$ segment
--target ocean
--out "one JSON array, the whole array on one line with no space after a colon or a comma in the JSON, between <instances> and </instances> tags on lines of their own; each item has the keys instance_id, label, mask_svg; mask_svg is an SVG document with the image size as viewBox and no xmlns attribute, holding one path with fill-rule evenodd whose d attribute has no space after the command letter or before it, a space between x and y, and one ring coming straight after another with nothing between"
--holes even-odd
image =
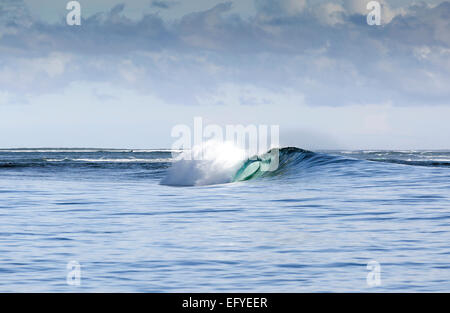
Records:
<instances>
[{"instance_id":1,"label":"ocean","mask_svg":"<svg viewBox=\"0 0 450 313\"><path fill-rule=\"evenodd\" d=\"M180 152L167 150L67 149L0 149L0 292L420 292L450 292L450 151L309 151L292 148L280 150L278 170L235 180L236 164L227 165L228 155L223 153L215 162L200 167L187 161L173 162Z\"/></svg>"}]
</instances>

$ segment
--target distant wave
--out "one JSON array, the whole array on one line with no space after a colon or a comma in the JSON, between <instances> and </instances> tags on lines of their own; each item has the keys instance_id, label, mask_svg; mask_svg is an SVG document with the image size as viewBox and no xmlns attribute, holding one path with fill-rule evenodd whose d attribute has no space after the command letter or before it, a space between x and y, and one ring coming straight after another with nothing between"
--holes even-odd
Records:
<instances>
[{"instance_id":1,"label":"distant wave","mask_svg":"<svg viewBox=\"0 0 450 313\"><path fill-rule=\"evenodd\" d=\"M184 150L162 149L83 149L85 148L73 149L60 148L50 149L44 149L36 148L38 149L20 148L15 149L0 149L0 153L100 153L104 152L109 153L150 153L154 152L157 153L164 152L176 152L180 153Z\"/></svg>"},{"instance_id":2,"label":"distant wave","mask_svg":"<svg viewBox=\"0 0 450 313\"><path fill-rule=\"evenodd\" d=\"M371 159L366 159L370 161L381 162L398 164L409 165L419 166L432 167L450 167L450 160L446 159L428 160L414 160L388 159L390 158L376 159L377 158Z\"/></svg>"},{"instance_id":3,"label":"distant wave","mask_svg":"<svg viewBox=\"0 0 450 313\"><path fill-rule=\"evenodd\" d=\"M174 160L171 158L157 158L151 159L129 158L117 158L119 159L103 158L94 159L90 158L66 158L62 159L44 159L45 161L50 162L71 162L69 161L75 162L98 163L156 163L171 162Z\"/></svg>"},{"instance_id":4,"label":"distant wave","mask_svg":"<svg viewBox=\"0 0 450 313\"><path fill-rule=\"evenodd\" d=\"M110 167L115 165L125 165L130 163L143 165L148 164L164 164L172 162L173 158L103 158L56 158L52 159L47 158L31 159L7 160L0 160L0 168L32 168L55 167L63 168L64 167L79 167L88 166L86 167L95 166L97 167L102 166Z\"/></svg>"}]
</instances>

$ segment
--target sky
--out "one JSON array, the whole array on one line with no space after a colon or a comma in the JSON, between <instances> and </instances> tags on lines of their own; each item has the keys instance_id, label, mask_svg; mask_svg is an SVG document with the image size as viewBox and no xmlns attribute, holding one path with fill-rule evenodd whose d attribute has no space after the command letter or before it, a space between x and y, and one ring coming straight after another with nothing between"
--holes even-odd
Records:
<instances>
[{"instance_id":1,"label":"sky","mask_svg":"<svg viewBox=\"0 0 450 313\"><path fill-rule=\"evenodd\" d=\"M367 25L367 0L278 0L207 1L203 0L142 0L138 1L102 0L81 1L81 26L69 26L66 22L68 0L0 0L0 148L41 147L169 148L177 138L170 137L172 128L179 124L193 125L194 117L203 117L203 124L234 125L280 125L280 144L310 149L450 149L450 1L381 0L381 25Z\"/></svg>"}]
</instances>

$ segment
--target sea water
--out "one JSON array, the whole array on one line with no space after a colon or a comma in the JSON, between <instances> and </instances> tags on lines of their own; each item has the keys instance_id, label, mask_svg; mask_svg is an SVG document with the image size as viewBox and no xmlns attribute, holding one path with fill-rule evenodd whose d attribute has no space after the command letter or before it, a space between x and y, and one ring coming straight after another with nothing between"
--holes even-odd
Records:
<instances>
[{"instance_id":1,"label":"sea water","mask_svg":"<svg viewBox=\"0 0 450 313\"><path fill-rule=\"evenodd\" d=\"M35 149L0 150L0 292L11 292L329 292L364 291L377 292L450 291L450 151L342 151L310 152L296 149L283 152L280 158L280 169L273 173L240 182L231 182L236 163L225 171L220 170L220 162L212 166L174 163L175 154L168 150ZM67 264L79 264L77 284L72 283L73 268ZM379 276L372 275L375 267Z\"/></svg>"}]
</instances>

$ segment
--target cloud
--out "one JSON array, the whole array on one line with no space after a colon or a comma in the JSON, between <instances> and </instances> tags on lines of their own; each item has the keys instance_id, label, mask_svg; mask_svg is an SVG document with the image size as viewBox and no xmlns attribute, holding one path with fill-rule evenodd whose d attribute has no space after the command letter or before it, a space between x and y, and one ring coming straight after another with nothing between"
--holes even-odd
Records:
<instances>
[{"instance_id":1,"label":"cloud","mask_svg":"<svg viewBox=\"0 0 450 313\"><path fill-rule=\"evenodd\" d=\"M216 105L233 105L237 106L240 105L251 106L264 105L283 102L283 105L291 104L298 105L304 104L304 97L298 91L285 88L274 90L268 90L265 88L259 88L251 84L239 84L227 83L219 86L213 93L200 95L197 99L199 103L205 105L209 104Z\"/></svg>"},{"instance_id":2,"label":"cloud","mask_svg":"<svg viewBox=\"0 0 450 313\"><path fill-rule=\"evenodd\" d=\"M260 14L262 14L267 17L274 17L289 16L298 15L306 9L307 5L307 0L281 0L277 1L265 0L255 0L255 5Z\"/></svg>"},{"instance_id":3,"label":"cloud","mask_svg":"<svg viewBox=\"0 0 450 313\"><path fill-rule=\"evenodd\" d=\"M39 57L29 58L21 57L10 59L7 63L0 67L0 85L9 92L15 92L18 94L30 94L35 92L39 92L53 90L57 90L65 85L65 83L61 84L60 80L66 73L67 67L72 58L69 54L55 52L45 57Z\"/></svg>"},{"instance_id":4,"label":"cloud","mask_svg":"<svg viewBox=\"0 0 450 313\"><path fill-rule=\"evenodd\" d=\"M319 6L314 9L314 13L318 20L323 23L327 25L333 26L337 24L343 24L345 21L345 10L340 4L332 3L326 3Z\"/></svg>"},{"instance_id":5,"label":"cloud","mask_svg":"<svg viewBox=\"0 0 450 313\"><path fill-rule=\"evenodd\" d=\"M359 103L384 103L390 101L393 105L432 104L448 103L450 96L450 66L449 62L450 40L450 1L434 6L419 4L394 8L382 1L383 26L367 26L365 15L368 10L358 1L325 1L320 3L289 0L277 1L255 0L256 14L245 19L234 11L232 2L225 2L197 12L192 12L175 21L164 20L157 14L144 14L141 19L130 19L123 14L127 4L120 4L107 11L98 13L83 19L80 27L66 26L63 20L58 23L47 23L29 16L24 2L7 0L0 3L0 91L10 94L28 94L55 93L74 81L106 82L144 93L150 93L166 102L193 105L206 101L220 103L231 101L254 105L270 102L274 105L283 105L277 96L258 96L258 94L279 95L285 92L310 105L338 106ZM173 2L152 1L151 6L169 10ZM231 98L223 97L228 91L235 96Z\"/></svg>"}]
</instances>

